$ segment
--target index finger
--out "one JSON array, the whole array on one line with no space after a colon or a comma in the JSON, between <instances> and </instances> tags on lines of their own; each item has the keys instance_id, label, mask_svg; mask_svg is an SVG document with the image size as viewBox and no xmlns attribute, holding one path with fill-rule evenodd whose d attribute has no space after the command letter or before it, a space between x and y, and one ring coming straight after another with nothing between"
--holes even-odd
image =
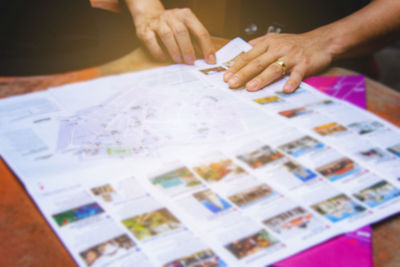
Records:
<instances>
[{"instance_id":1,"label":"index finger","mask_svg":"<svg viewBox=\"0 0 400 267\"><path fill-rule=\"evenodd\" d=\"M224 74L224 81L226 82L236 73L251 62L254 59L262 55L267 49L267 47L261 45L257 45L259 46L256 46L246 53L238 57L234 63Z\"/></svg>"},{"instance_id":2,"label":"index finger","mask_svg":"<svg viewBox=\"0 0 400 267\"><path fill-rule=\"evenodd\" d=\"M207 30L194 14L192 13L190 9L184 9L183 16L183 20L184 22L195 37L197 41L200 45L203 55L207 63L212 64L216 64L215 52L215 48L210 35Z\"/></svg>"}]
</instances>

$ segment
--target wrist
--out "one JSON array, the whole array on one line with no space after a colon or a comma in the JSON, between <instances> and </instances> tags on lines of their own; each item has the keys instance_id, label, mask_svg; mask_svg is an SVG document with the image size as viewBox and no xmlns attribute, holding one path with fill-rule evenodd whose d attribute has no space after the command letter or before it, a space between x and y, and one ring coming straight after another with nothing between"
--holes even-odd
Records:
<instances>
[{"instance_id":1,"label":"wrist","mask_svg":"<svg viewBox=\"0 0 400 267\"><path fill-rule=\"evenodd\" d=\"M318 28L307 33L307 37L313 40L318 43L317 47L324 51L330 57L332 61L345 57L346 52L348 49L348 44L346 38L346 33L338 31L337 27L331 25L327 25Z\"/></svg>"},{"instance_id":2,"label":"wrist","mask_svg":"<svg viewBox=\"0 0 400 267\"><path fill-rule=\"evenodd\" d=\"M159 0L125 0L129 10L132 16L135 23L136 24L146 18L151 17L157 16L165 10L164 6L162 4Z\"/></svg>"}]
</instances>

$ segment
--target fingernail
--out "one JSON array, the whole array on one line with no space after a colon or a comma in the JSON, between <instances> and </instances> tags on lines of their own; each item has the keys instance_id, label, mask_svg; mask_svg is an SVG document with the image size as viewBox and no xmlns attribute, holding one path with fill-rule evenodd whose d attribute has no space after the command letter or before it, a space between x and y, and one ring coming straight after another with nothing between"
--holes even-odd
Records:
<instances>
[{"instance_id":1,"label":"fingernail","mask_svg":"<svg viewBox=\"0 0 400 267\"><path fill-rule=\"evenodd\" d=\"M240 85L239 77L235 76L233 76L228 82L230 87L236 87Z\"/></svg>"},{"instance_id":2,"label":"fingernail","mask_svg":"<svg viewBox=\"0 0 400 267\"><path fill-rule=\"evenodd\" d=\"M207 59L207 63L210 64L215 64L216 62L216 58L214 54L210 54Z\"/></svg>"},{"instance_id":3,"label":"fingernail","mask_svg":"<svg viewBox=\"0 0 400 267\"><path fill-rule=\"evenodd\" d=\"M191 65L193 65L195 60L196 59L192 56L184 56L185 63Z\"/></svg>"},{"instance_id":4,"label":"fingernail","mask_svg":"<svg viewBox=\"0 0 400 267\"><path fill-rule=\"evenodd\" d=\"M229 71L226 71L224 74L224 79L226 83L230 78L231 76L232 78L233 73Z\"/></svg>"},{"instance_id":5,"label":"fingernail","mask_svg":"<svg viewBox=\"0 0 400 267\"><path fill-rule=\"evenodd\" d=\"M293 85L289 84L288 84L284 86L283 91L285 93L292 93L295 89Z\"/></svg>"},{"instance_id":6,"label":"fingernail","mask_svg":"<svg viewBox=\"0 0 400 267\"><path fill-rule=\"evenodd\" d=\"M173 61L177 63L181 63L182 61L181 62L181 57L178 55L174 55L173 57Z\"/></svg>"},{"instance_id":7,"label":"fingernail","mask_svg":"<svg viewBox=\"0 0 400 267\"><path fill-rule=\"evenodd\" d=\"M258 84L259 84L257 80L251 80L251 81L247 83L246 87L249 91L253 91L258 89Z\"/></svg>"}]
</instances>

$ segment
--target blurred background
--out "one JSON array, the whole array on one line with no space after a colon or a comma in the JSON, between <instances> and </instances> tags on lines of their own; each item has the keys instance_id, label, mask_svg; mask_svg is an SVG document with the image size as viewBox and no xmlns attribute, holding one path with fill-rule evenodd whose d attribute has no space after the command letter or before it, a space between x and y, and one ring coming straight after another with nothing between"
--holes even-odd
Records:
<instances>
[{"instance_id":1,"label":"blurred background","mask_svg":"<svg viewBox=\"0 0 400 267\"><path fill-rule=\"evenodd\" d=\"M14 76L59 73L99 65L127 54L139 45L131 18L123 0L81 0L61 1L43 0L39 1L13 0L2 3L0 21L0 76ZM161 0L167 8L190 7L212 35L229 39L239 36L247 41L269 32L288 33L302 33L337 20L361 8L370 2L369 0L338 0L332 1L310 0L295 1L291 0ZM400 41L384 48L373 55L369 55L352 60L345 60L333 63L334 65L357 71L400 91Z\"/></svg>"}]
</instances>

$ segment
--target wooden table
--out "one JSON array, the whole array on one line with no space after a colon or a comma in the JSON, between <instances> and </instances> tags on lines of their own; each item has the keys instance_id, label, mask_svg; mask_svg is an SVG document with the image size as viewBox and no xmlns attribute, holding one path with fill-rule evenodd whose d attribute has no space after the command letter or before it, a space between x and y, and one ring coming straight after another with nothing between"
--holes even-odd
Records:
<instances>
[{"instance_id":1,"label":"wooden table","mask_svg":"<svg viewBox=\"0 0 400 267\"><path fill-rule=\"evenodd\" d=\"M75 266L76 264L41 215L39 211L24 189L17 178L7 166L0 159L0 266L38 266L42 267L51 266ZM101 66L74 72L54 75L11 78L0 78L0 97L15 95L36 91L43 90L49 87L56 86L68 83L87 80L102 76L132 71L136 71L159 66L168 65L154 62L140 49L136 49L129 54L117 60ZM395 216L373 227L373 249L375 266L400 266L400 216ZM374 113L400 126L400 94L375 81L367 78L367 108ZM356 73L341 68L331 68L322 75L351 75ZM215 39L215 43L218 48L227 42L222 39Z\"/></svg>"}]
</instances>

